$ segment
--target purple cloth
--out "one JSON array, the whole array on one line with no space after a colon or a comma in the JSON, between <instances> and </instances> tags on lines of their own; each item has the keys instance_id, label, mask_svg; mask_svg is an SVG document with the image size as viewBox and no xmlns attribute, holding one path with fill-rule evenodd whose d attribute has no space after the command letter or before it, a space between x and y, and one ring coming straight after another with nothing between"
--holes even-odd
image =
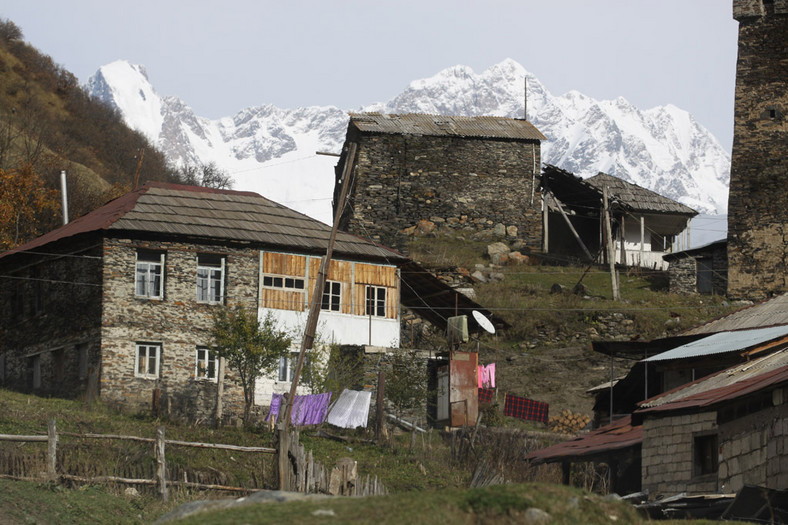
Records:
<instances>
[{"instance_id":1,"label":"purple cloth","mask_svg":"<svg viewBox=\"0 0 788 525\"><path fill-rule=\"evenodd\" d=\"M291 423L296 426L313 425L319 424L324 422L326 417L331 397L331 392L326 393L309 395L296 395L291 412ZM279 411L283 397L283 394L273 394L269 413L265 421L270 421L273 416L273 421L277 421Z\"/></svg>"}]
</instances>

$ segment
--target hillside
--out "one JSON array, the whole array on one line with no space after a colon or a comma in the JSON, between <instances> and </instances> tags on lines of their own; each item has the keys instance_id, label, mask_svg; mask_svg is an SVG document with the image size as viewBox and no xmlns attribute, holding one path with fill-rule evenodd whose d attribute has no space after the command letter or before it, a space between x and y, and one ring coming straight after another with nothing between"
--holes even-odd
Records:
<instances>
[{"instance_id":1,"label":"hillside","mask_svg":"<svg viewBox=\"0 0 788 525\"><path fill-rule=\"evenodd\" d=\"M179 174L170 167L164 155L155 149L144 135L127 127L116 111L94 99L80 86L75 76L25 42L22 31L12 21L0 19L0 137L0 170L7 172L29 166L47 188L60 190L60 170L67 170L70 218L78 217L131 187L139 164L140 183L150 180L178 180Z\"/></svg>"}]
</instances>

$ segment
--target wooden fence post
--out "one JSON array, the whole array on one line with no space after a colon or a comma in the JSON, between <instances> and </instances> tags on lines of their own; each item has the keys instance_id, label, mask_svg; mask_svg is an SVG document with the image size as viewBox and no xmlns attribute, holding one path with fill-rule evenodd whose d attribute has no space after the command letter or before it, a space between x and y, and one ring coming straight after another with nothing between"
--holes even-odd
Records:
<instances>
[{"instance_id":1,"label":"wooden fence post","mask_svg":"<svg viewBox=\"0 0 788 525\"><path fill-rule=\"evenodd\" d=\"M378 374L378 378L376 402L376 440L379 444L383 438L385 427L384 403L385 391L385 383L386 375L383 370L379 370Z\"/></svg>"},{"instance_id":2,"label":"wooden fence post","mask_svg":"<svg viewBox=\"0 0 788 525\"><path fill-rule=\"evenodd\" d=\"M158 466L157 475L159 487L159 492L164 502L168 502L168 492L166 474L165 447L165 428L162 426L157 429L156 435L155 452Z\"/></svg>"},{"instance_id":3,"label":"wooden fence post","mask_svg":"<svg viewBox=\"0 0 788 525\"><path fill-rule=\"evenodd\" d=\"M57 476L57 466L56 462L57 450L57 441L56 422L54 418L48 419L48 439L47 462L47 474L50 481L56 480Z\"/></svg>"}]
</instances>

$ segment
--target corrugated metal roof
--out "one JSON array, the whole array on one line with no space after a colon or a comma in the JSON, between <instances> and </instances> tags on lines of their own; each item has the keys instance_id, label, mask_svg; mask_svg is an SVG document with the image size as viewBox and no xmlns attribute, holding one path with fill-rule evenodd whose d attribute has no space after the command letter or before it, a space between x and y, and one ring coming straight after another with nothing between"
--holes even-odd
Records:
<instances>
[{"instance_id":1,"label":"corrugated metal roof","mask_svg":"<svg viewBox=\"0 0 788 525\"><path fill-rule=\"evenodd\" d=\"M649 399L641 403L637 413L643 413L704 407L738 398L781 382L788 381L788 348L729 368L718 373L700 379Z\"/></svg>"},{"instance_id":2,"label":"corrugated metal roof","mask_svg":"<svg viewBox=\"0 0 788 525\"><path fill-rule=\"evenodd\" d=\"M788 325L772 327L739 331L732 331L716 333L665 352L652 356L642 361L648 362L664 361L711 355L744 350L759 345L788 336Z\"/></svg>"},{"instance_id":3,"label":"corrugated metal roof","mask_svg":"<svg viewBox=\"0 0 788 525\"><path fill-rule=\"evenodd\" d=\"M586 460L590 457L642 444L642 425L633 426L631 416L627 416L610 424L590 432L583 436L529 453L525 458L538 463L575 460Z\"/></svg>"},{"instance_id":4,"label":"corrugated metal roof","mask_svg":"<svg viewBox=\"0 0 788 525\"><path fill-rule=\"evenodd\" d=\"M325 253L332 227L254 193L152 182L115 200L96 210L13 250L3 253L0 257L21 251L28 251L52 242L89 232L104 231L115 232L119 235L133 232L195 237L220 241L236 241L309 253ZM378 260L400 265L408 259L394 250L345 232L338 232L334 251L337 256Z\"/></svg>"},{"instance_id":5,"label":"corrugated metal roof","mask_svg":"<svg viewBox=\"0 0 788 525\"><path fill-rule=\"evenodd\" d=\"M788 324L788 293L784 293L770 299L754 305L743 308L732 313L683 332L682 335L706 334L724 331L728 331Z\"/></svg>"},{"instance_id":6,"label":"corrugated metal roof","mask_svg":"<svg viewBox=\"0 0 788 525\"><path fill-rule=\"evenodd\" d=\"M545 136L532 124L526 120L489 116L451 116L414 114L350 113L350 125L355 127L362 132L435 136L447 136L512 139L519 140L546 140Z\"/></svg>"}]
</instances>

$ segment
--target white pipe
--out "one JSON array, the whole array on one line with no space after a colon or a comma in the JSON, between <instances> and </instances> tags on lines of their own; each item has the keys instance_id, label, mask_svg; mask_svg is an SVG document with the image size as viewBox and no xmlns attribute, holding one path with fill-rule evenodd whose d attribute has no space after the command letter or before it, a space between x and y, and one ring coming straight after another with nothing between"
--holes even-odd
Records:
<instances>
[{"instance_id":1,"label":"white pipe","mask_svg":"<svg viewBox=\"0 0 788 525\"><path fill-rule=\"evenodd\" d=\"M61 169L61 189L62 199L63 221L64 225L68 224L69 221L68 212L67 185L66 180L66 171Z\"/></svg>"}]
</instances>

